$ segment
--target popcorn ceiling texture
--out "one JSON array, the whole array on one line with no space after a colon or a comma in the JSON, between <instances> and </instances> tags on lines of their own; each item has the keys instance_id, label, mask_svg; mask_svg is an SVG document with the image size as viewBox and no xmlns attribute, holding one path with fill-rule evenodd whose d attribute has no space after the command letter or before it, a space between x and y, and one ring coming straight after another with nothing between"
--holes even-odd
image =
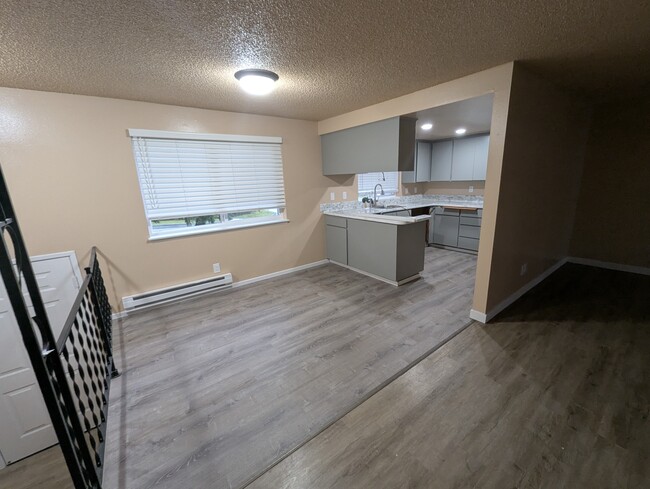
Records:
<instances>
[{"instance_id":1,"label":"popcorn ceiling texture","mask_svg":"<svg viewBox=\"0 0 650 489\"><path fill-rule=\"evenodd\" d=\"M129 99L177 105L320 120L514 60L524 60L529 68L587 95L598 96L641 90L650 80L650 2L630 1L556 0L507 2L492 0L479 0L472 2L417 0L280 1L68 0L35 1L5 0L0 3L0 86ZM252 67L270 69L281 75L275 94L263 99L242 94L233 76L235 70Z\"/></svg>"}]
</instances>

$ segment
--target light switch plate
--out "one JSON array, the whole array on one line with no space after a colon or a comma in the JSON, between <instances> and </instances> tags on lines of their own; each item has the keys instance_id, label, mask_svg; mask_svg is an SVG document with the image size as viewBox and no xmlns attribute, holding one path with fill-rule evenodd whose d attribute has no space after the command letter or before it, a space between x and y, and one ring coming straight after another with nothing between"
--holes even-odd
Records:
<instances>
[{"instance_id":1,"label":"light switch plate","mask_svg":"<svg viewBox=\"0 0 650 489\"><path fill-rule=\"evenodd\" d=\"M219 273L221 271L220 264L221 263L214 263L213 266L213 272L215 273Z\"/></svg>"},{"instance_id":2,"label":"light switch plate","mask_svg":"<svg viewBox=\"0 0 650 489\"><path fill-rule=\"evenodd\" d=\"M469 192L472 193L474 192L474 186L469 186Z\"/></svg>"},{"instance_id":3,"label":"light switch plate","mask_svg":"<svg viewBox=\"0 0 650 489\"><path fill-rule=\"evenodd\" d=\"M330 192L330 200L333 201L335 200L335 192Z\"/></svg>"},{"instance_id":4,"label":"light switch plate","mask_svg":"<svg viewBox=\"0 0 650 489\"><path fill-rule=\"evenodd\" d=\"M345 190L343 193L342 191L342 196L343 200L346 200L347 198L347 193Z\"/></svg>"}]
</instances>

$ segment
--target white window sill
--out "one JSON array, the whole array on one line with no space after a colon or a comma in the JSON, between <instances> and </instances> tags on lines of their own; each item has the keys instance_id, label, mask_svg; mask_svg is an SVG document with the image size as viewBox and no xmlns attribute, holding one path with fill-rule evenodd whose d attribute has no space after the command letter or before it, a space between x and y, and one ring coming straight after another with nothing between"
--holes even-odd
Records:
<instances>
[{"instance_id":1,"label":"white window sill","mask_svg":"<svg viewBox=\"0 0 650 489\"><path fill-rule=\"evenodd\" d=\"M261 222L251 223L238 222L218 227L208 227L204 229L198 228L192 228L186 231L163 234L157 234L149 237L147 242L149 242L194 236L199 235L229 231L238 229L251 228L276 224L289 223L289 219L283 218L281 219Z\"/></svg>"}]
</instances>

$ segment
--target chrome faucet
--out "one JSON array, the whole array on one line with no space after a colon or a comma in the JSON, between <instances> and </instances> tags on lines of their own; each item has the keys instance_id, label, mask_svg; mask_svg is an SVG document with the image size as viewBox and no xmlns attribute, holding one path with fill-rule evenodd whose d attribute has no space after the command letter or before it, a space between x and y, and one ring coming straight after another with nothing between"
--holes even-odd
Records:
<instances>
[{"instance_id":1,"label":"chrome faucet","mask_svg":"<svg viewBox=\"0 0 650 489\"><path fill-rule=\"evenodd\" d=\"M379 187L381 188L381 192L380 194L381 196L385 195L384 190L382 185L378 183L378 184L375 185L373 192L373 207L377 207L377 187Z\"/></svg>"}]
</instances>

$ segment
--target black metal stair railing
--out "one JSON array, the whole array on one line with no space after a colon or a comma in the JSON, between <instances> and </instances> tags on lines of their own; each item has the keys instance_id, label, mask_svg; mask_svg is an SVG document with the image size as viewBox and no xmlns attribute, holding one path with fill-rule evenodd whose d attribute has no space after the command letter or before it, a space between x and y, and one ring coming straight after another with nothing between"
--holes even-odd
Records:
<instances>
[{"instance_id":1,"label":"black metal stair railing","mask_svg":"<svg viewBox=\"0 0 650 489\"><path fill-rule=\"evenodd\" d=\"M91 251L91 258L87 273L59 338L54 338L44 307L36 280L1 170L0 171L0 271L28 354L74 485L75 489L101 489L106 439L107 413L111 379L118 374L113 361L111 311L95 248ZM22 291L24 282L35 313L31 316ZM15 258L15 266L12 262L11 247Z\"/></svg>"}]
</instances>

